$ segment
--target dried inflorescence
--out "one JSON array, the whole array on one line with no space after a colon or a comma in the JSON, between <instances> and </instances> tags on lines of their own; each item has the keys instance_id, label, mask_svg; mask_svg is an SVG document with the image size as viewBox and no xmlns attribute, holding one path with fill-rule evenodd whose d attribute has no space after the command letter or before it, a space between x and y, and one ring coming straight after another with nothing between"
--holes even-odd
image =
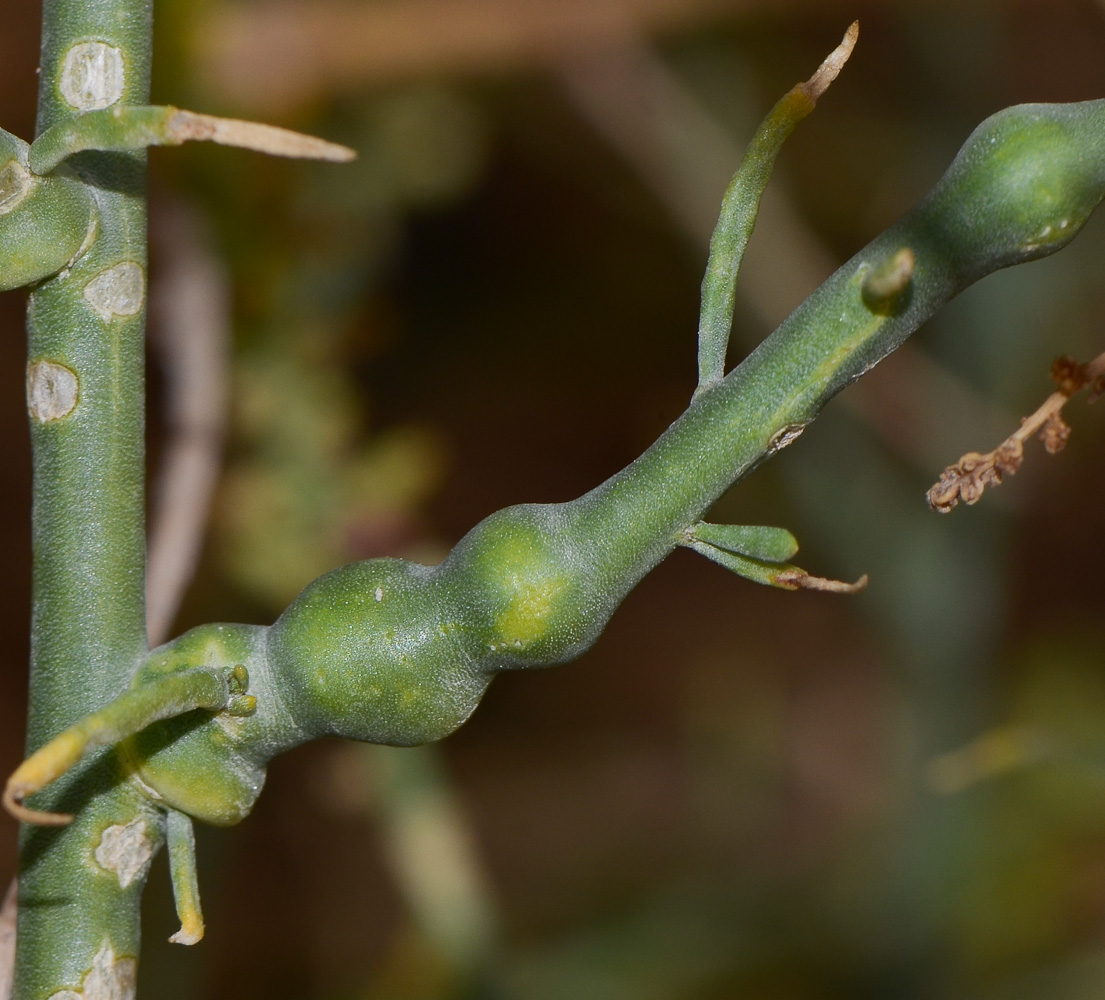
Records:
<instances>
[{"instance_id":1,"label":"dried inflorescence","mask_svg":"<svg viewBox=\"0 0 1105 1000\"><path fill-rule=\"evenodd\" d=\"M1013 475L1023 462L1023 446L1017 438L1011 437L995 450L985 455L975 452L966 453L956 464L945 468L938 482L926 493L926 499L930 507L941 513L947 513L960 502L972 505L978 501L987 487L999 485L1005 475Z\"/></svg>"},{"instance_id":2,"label":"dried inflorescence","mask_svg":"<svg viewBox=\"0 0 1105 1000\"><path fill-rule=\"evenodd\" d=\"M1084 388L1092 378L1089 370L1092 363L1085 365L1079 364L1075 359L1064 355L1055 359L1052 365L1050 376L1057 387L1059 392L1069 397Z\"/></svg>"},{"instance_id":3,"label":"dried inflorescence","mask_svg":"<svg viewBox=\"0 0 1105 1000\"><path fill-rule=\"evenodd\" d=\"M1052 366L1051 377L1058 388L1034 414L1023 419L1020 429L987 454L969 452L943 471L938 482L927 492L926 499L930 507L940 513L950 512L960 501L970 506L978 501L987 487L999 485L1005 476L1014 474L1022 465L1024 442L1036 433L1049 454L1056 454L1064 448L1070 435L1071 428L1062 418L1061 409L1074 394L1089 386L1091 403L1105 391L1105 353L1085 365L1067 356L1056 359Z\"/></svg>"}]
</instances>

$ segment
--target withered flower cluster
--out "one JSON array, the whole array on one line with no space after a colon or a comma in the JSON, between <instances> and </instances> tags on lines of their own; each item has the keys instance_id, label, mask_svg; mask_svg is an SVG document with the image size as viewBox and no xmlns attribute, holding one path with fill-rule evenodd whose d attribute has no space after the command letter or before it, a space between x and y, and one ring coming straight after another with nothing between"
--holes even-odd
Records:
<instances>
[{"instance_id":1,"label":"withered flower cluster","mask_svg":"<svg viewBox=\"0 0 1105 1000\"><path fill-rule=\"evenodd\" d=\"M989 453L969 452L943 471L938 482L926 493L926 501L931 508L940 513L949 513L960 501L971 506L980 499L987 487L1000 485L1005 475L1013 475L1023 463L1024 442L1034 434L1038 435L1048 453L1053 455L1065 448L1071 429L1061 415L1062 408L1073 395L1091 385L1091 402L1105 391L1105 353L1086 364L1081 364L1067 355L1056 359L1049 374L1058 388L1035 413L1023 419L1020 429Z\"/></svg>"}]
</instances>

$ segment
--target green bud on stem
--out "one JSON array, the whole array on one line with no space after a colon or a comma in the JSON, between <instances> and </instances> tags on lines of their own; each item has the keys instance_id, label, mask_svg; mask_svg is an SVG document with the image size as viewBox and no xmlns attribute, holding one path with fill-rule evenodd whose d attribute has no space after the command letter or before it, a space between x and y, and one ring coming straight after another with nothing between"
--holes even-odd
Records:
<instances>
[{"instance_id":1,"label":"green bud on stem","mask_svg":"<svg viewBox=\"0 0 1105 1000\"><path fill-rule=\"evenodd\" d=\"M29 148L27 143L0 129L0 290L7 290L33 284L59 272L69 264L92 236L95 214L93 203L85 188L69 176L38 177L31 172L28 160Z\"/></svg>"}]
</instances>

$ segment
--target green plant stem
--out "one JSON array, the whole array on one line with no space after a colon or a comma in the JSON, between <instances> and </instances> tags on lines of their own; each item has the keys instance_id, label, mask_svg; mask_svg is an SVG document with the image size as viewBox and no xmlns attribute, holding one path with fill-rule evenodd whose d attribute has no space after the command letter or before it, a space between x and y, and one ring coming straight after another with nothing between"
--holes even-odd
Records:
<instances>
[{"instance_id":1,"label":"green plant stem","mask_svg":"<svg viewBox=\"0 0 1105 1000\"><path fill-rule=\"evenodd\" d=\"M72 165L95 202L101 222L89 246L73 267L42 283L31 293L28 315L29 361L65 368L75 381L76 397L70 412L44 420L32 413L34 569L28 751L123 690L146 653L144 607L144 488L143 343L145 276L144 153L83 153ZM114 771L113 757L101 751L91 755L49 793L48 806L64 810L67 799L81 803L81 816L71 827L22 829L18 945L14 999L46 998L63 989L80 989L90 974L124 985L133 977L139 942L138 910L145 865L130 869L160 844L162 820ZM150 0L44 0L38 133L77 114L104 94L126 104L148 104L152 9ZM119 868L104 847L116 841L103 835L111 829L130 831L128 863Z\"/></svg>"},{"instance_id":2,"label":"green plant stem","mask_svg":"<svg viewBox=\"0 0 1105 1000\"><path fill-rule=\"evenodd\" d=\"M578 501L576 530L596 539L612 540L596 552L604 578L621 580L625 592L677 545L680 537L728 487L795 439L831 397L872 368L957 293L994 270L1048 255L1063 246L1079 231L1105 193L1105 100L1066 105L1023 105L997 114L977 128L945 175L920 205L848 261L798 307L736 370L696 397L690 406L638 460ZM892 295L880 285L908 259L909 273L895 281ZM879 284L872 294L870 276Z\"/></svg>"},{"instance_id":3,"label":"green plant stem","mask_svg":"<svg viewBox=\"0 0 1105 1000\"><path fill-rule=\"evenodd\" d=\"M355 152L349 148L272 126L204 115L170 106L113 107L85 112L79 119L64 120L40 135L30 150L29 165L36 174L47 174L70 156L88 150L123 152L143 150L151 146L175 146L188 141L209 140L220 144L255 150L273 155L344 162L355 158Z\"/></svg>"}]
</instances>

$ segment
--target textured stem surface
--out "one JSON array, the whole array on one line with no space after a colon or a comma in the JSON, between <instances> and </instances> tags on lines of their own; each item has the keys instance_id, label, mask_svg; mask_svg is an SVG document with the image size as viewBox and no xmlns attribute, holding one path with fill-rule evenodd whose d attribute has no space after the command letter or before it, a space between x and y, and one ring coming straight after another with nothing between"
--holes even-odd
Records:
<instances>
[{"instance_id":1,"label":"textured stem surface","mask_svg":"<svg viewBox=\"0 0 1105 1000\"><path fill-rule=\"evenodd\" d=\"M34 466L33 523L34 566L28 752L122 691L145 654L144 581L143 327L146 287L144 160L143 153L85 153L71 164L94 201L100 224L75 264L38 286L30 296L28 391ZM162 837L160 818L120 781L110 755L96 751L42 796L45 807L63 812L80 803L80 816L71 827L49 829L24 827L21 842L18 951L14 998L25 1000L109 983L121 998L132 992L139 942L138 907L146 866ZM122 104L148 104L151 8L150 0L44 0L38 133L78 114Z\"/></svg>"}]
</instances>

